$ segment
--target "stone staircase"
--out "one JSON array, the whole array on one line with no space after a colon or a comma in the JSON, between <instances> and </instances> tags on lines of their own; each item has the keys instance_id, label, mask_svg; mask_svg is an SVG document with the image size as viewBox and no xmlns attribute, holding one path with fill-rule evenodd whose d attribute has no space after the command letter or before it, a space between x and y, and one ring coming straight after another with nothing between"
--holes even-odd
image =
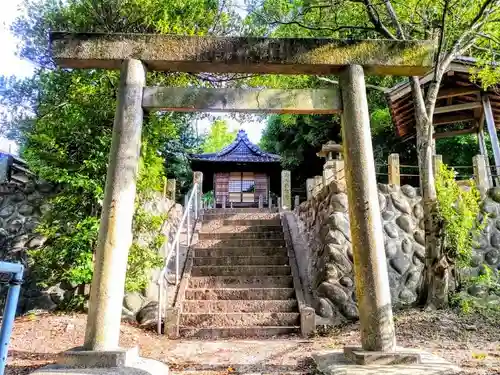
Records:
<instances>
[{"instance_id":1,"label":"stone staircase","mask_svg":"<svg viewBox=\"0 0 500 375\"><path fill-rule=\"evenodd\" d=\"M297 281L292 276L292 272L279 213L268 209L222 209L205 211L197 245L193 247L183 279L185 285L179 304L178 334L183 337L193 337L209 339L231 337L271 337L284 334L300 333L300 322L299 303L296 296Z\"/></svg>"}]
</instances>

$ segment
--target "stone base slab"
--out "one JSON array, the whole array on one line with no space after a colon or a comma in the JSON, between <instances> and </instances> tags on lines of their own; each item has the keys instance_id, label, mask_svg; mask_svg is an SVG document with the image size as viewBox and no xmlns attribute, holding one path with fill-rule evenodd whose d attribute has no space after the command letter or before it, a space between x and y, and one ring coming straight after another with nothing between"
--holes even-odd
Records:
<instances>
[{"instance_id":1,"label":"stone base slab","mask_svg":"<svg viewBox=\"0 0 500 375\"><path fill-rule=\"evenodd\" d=\"M458 374L462 371L459 367L441 358L429 353L413 349L405 349L404 351L408 353L418 353L420 356L420 363L407 364L375 364L361 365L354 363L347 358L342 350L323 352L317 353L312 356L319 373L326 375L378 375L382 374L387 375L449 375Z\"/></svg>"},{"instance_id":2,"label":"stone base slab","mask_svg":"<svg viewBox=\"0 0 500 375\"><path fill-rule=\"evenodd\" d=\"M403 349L397 349L392 352L366 351L359 347L352 347L346 346L344 349L344 354L347 359L359 365L386 365L409 364L417 364L421 363L421 356L419 352L407 351Z\"/></svg>"},{"instance_id":3,"label":"stone base slab","mask_svg":"<svg viewBox=\"0 0 500 375\"><path fill-rule=\"evenodd\" d=\"M138 346L130 349L118 348L116 350L102 351L87 350L82 347L78 347L59 354L57 362L59 366L73 368L101 368L124 367L134 363L138 360L139 356Z\"/></svg>"},{"instance_id":4,"label":"stone base slab","mask_svg":"<svg viewBox=\"0 0 500 375\"><path fill-rule=\"evenodd\" d=\"M30 374L39 375L168 375L169 370L167 365L158 361L150 359L138 357L135 361L125 366L120 367L80 368L75 368L58 365L50 365L37 370Z\"/></svg>"}]
</instances>

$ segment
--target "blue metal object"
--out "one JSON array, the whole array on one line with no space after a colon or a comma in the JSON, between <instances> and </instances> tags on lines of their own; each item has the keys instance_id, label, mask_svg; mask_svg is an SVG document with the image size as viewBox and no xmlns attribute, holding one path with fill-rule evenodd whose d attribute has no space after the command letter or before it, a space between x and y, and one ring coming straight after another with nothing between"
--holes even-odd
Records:
<instances>
[{"instance_id":1,"label":"blue metal object","mask_svg":"<svg viewBox=\"0 0 500 375\"><path fill-rule=\"evenodd\" d=\"M3 375L7 361L8 349L10 338L12 331L17 308L21 285L23 281L23 276L24 268L22 264L4 262L0 262L0 273L5 274L9 274L10 276L8 280L9 286L0 332L0 375Z\"/></svg>"}]
</instances>

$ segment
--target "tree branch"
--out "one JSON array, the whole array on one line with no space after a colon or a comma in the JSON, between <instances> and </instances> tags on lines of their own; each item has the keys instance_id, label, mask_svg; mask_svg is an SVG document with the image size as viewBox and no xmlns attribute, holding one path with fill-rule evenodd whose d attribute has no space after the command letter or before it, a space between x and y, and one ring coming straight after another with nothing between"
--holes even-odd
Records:
<instances>
[{"instance_id":1,"label":"tree branch","mask_svg":"<svg viewBox=\"0 0 500 375\"><path fill-rule=\"evenodd\" d=\"M379 31L381 34L390 39L397 39L387 28L382 22L374 6L371 2L370 0L361 0L364 5L369 18L372 23L377 31ZM359 1L354 1L357 2Z\"/></svg>"},{"instance_id":2,"label":"tree branch","mask_svg":"<svg viewBox=\"0 0 500 375\"><path fill-rule=\"evenodd\" d=\"M405 36L401 25L395 12L391 2L389 1L391 0L384 0L385 5L390 18L392 22L394 28L396 29L397 35L400 39L405 40Z\"/></svg>"},{"instance_id":3,"label":"tree branch","mask_svg":"<svg viewBox=\"0 0 500 375\"><path fill-rule=\"evenodd\" d=\"M295 20L291 21L283 21L275 20L269 23L271 25L296 25L300 27L308 30L319 31L326 31L337 32L345 29L358 30L363 30L376 31L376 28L372 27L354 26L340 26L336 28L325 27L319 26L310 26L303 24L300 22Z\"/></svg>"}]
</instances>

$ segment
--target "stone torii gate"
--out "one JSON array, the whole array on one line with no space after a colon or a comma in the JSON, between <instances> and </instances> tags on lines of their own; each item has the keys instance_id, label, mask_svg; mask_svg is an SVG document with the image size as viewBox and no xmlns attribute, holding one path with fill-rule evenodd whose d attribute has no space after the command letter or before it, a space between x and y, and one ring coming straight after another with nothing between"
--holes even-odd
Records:
<instances>
[{"instance_id":1,"label":"stone torii gate","mask_svg":"<svg viewBox=\"0 0 500 375\"><path fill-rule=\"evenodd\" d=\"M136 188L136 178L141 140L143 110L207 111L283 113L342 113L343 144L356 281L356 291L360 315L362 351L345 351L358 362L366 361L363 352L395 353L395 337L373 156L364 74L409 76L424 74L432 68L434 45L427 41L412 41L305 39L231 38L128 34L71 33L52 32L50 43L54 59L60 67L87 69L121 69L121 75L101 220L85 339L84 350L103 358L118 348L122 303L128 252L132 239L131 228ZM146 87L146 70L173 72L187 72L340 75L340 89L316 90L256 90L154 87Z\"/></svg>"}]
</instances>

